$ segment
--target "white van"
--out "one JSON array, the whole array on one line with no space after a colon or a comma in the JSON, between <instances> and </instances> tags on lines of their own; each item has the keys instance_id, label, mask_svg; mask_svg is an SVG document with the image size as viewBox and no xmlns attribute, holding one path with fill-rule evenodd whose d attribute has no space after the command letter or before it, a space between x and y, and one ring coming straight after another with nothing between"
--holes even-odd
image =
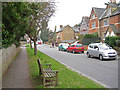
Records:
<instances>
[{"instance_id":1,"label":"white van","mask_svg":"<svg viewBox=\"0 0 120 90\"><path fill-rule=\"evenodd\" d=\"M114 59L114 61L117 57L117 52L113 49L111 48L113 47L111 47L105 43L92 43L94 44L90 44L88 47L87 53L87 57L90 58L91 56L98 57L99 57L100 60L107 59Z\"/></svg>"}]
</instances>

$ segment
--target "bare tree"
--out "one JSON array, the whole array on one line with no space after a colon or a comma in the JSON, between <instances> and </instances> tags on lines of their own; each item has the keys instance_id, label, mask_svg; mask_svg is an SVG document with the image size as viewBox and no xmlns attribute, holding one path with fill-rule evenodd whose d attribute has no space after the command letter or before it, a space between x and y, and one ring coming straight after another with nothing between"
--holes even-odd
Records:
<instances>
[{"instance_id":1,"label":"bare tree","mask_svg":"<svg viewBox=\"0 0 120 90\"><path fill-rule=\"evenodd\" d=\"M34 43L34 54L36 55L37 54L37 50L36 43L38 37L39 31L43 29L43 28L48 25L44 25L47 24L50 18L53 14L55 11L55 2L54 2L48 1L50 2L34 2L28 3L28 7L29 6L31 10L29 20L30 18L29 23L27 27L29 28L26 30L26 35L27 33L29 37Z\"/></svg>"}]
</instances>

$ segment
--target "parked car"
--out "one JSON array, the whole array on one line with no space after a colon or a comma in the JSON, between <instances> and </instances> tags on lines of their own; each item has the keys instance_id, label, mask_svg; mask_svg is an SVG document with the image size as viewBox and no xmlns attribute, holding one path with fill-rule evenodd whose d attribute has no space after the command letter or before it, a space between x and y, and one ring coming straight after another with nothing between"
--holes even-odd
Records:
<instances>
[{"instance_id":1,"label":"parked car","mask_svg":"<svg viewBox=\"0 0 120 90\"><path fill-rule=\"evenodd\" d=\"M68 43L60 43L58 47L59 51L64 50L62 51L66 51L69 45Z\"/></svg>"},{"instance_id":2,"label":"parked car","mask_svg":"<svg viewBox=\"0 0 120 90\"><path fill-rule=\"evenodd\" d=\"M113 48L112 50L112 46L111 48L108 44L104 43L92 43L94 44L90 44L88 47L87 53L87 57L90 58L91 56L98 57L99 57L100 60L107 59L116 59L117 57L117 53Z\"/></svg>"},{"instance_id":3,"label":"parked car","mask_svg":"<svg viewBox=\"0 0 120 90\"><path fill-rule=\"evenodd\" d=\"M36 40L37 44L42 44L41 40L37 40L37 42Z\"/></svg>"},{"instance_id":4,"label":"parked car","mask_svg":"<svg viewBox=\"0 0 120 90\"><path fill-rule=\"evenodd\" d=\"M40 42L38 42L38 44L43 44Z\"/></svg>"},{"instance_id":5,"label":"parked car","mask_svg":"<svg viewBox=\"0 0 120 90\"><path fill-rule=\"evenodd\" d=\"M72 53L80 52L84 53L84 48L82 44L74 44L70 45L67 49L67 52L74 52Z\"/></svg>"}]
</instances>

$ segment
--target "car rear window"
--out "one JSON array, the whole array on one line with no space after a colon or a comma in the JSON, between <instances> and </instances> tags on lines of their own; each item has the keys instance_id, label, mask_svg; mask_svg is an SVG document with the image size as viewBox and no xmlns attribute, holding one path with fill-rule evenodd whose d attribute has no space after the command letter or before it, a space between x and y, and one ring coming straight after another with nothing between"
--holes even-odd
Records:
<instances>
[{"instance_id":1,"label":"car rear window","mask_svg":"<svg viewBox=\"0 0 120 90\"><path fill-rule=\"evenodd\" d=\"M80 44L77 44L76 47L82 47L84 45Z\"/></svg>"}]
</instances>

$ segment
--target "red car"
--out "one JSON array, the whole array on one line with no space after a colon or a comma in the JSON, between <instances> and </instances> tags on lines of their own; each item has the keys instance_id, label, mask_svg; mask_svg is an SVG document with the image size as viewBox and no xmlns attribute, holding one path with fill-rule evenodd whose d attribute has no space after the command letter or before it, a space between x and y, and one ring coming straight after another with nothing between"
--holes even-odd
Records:
<instances>
[{"instance_id":1,"label":"red car","mask_svg":"<svg viewBox=\"0 0 120 90\"><path fill-rule=\"evenodd\" d=\"M72 45L68 46L67 51L67 52L71 52L75 53L76 52L80 52L84 53L84 48L82 44L75 44L77 45Z\"/></svg>"},{"instance_id":2,"label":"red car","mask_svg":"<svg viewBox=\"0 0 120 90\"><path fill-rule=\"evenodd\" d=\"M38 44L43 44L40 42L38 42Z\"/></svg>"}]
</instances>

